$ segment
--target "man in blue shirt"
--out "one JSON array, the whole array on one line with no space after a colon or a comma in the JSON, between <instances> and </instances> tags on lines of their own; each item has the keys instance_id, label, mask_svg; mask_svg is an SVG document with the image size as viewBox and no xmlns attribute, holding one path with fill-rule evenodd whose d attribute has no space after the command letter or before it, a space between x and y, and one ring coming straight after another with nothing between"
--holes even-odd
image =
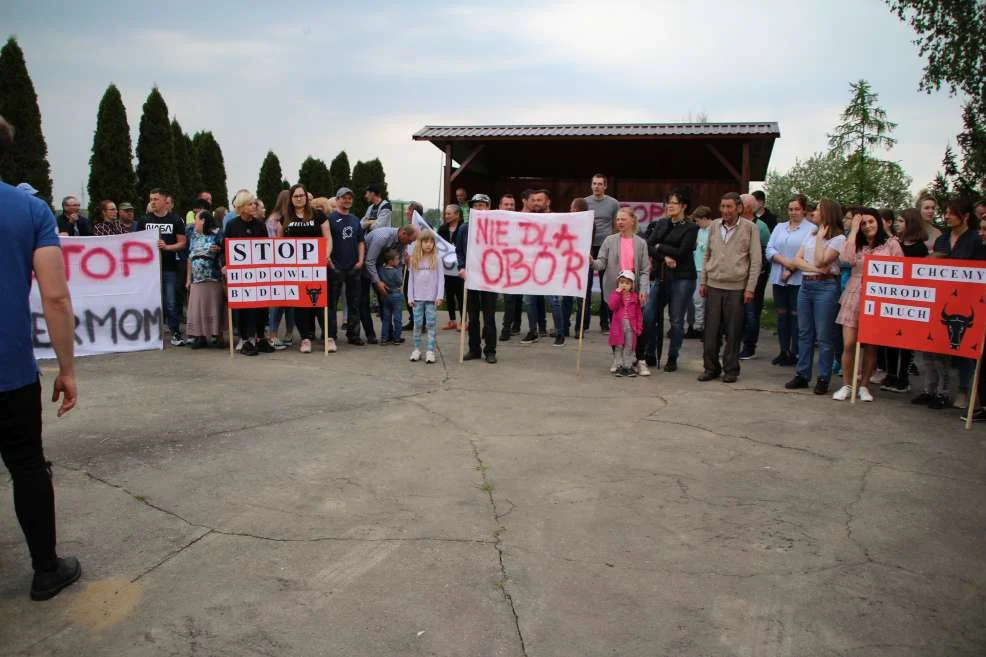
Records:
<instances>
[{"instance_id":1,"label":"man in blue shirt","mask_svg":"<svg viewBox=\"0 0 986 657\"><path fill-rule=\"evenodd\" d=\"M58 358L59 372L53 383L53 401L63 398L58 417L75 407L77 396L73 359L75 321L54 216L44 202L10 185L0 183L0 243L4 244L4 255L0 260L0 454L10 473L13 485L15 510L29 547L34 571L30 595L33 600L48 600L81 577L81 567L75 557L59 558L56 553L54 496L49 467L43 452L41 417L41 388L38 368L33 354L34 344L49 343ZM31 312L29 299L33 274L36 278L42 300L46 329ZM0 152L12 148L13 129L0 116Z\"/></svg>"},{"instance_id":2,"label":"man in blue shirt","mask_svg":"<svg viewBox=\"0 0 986 657\"><path fill-rule=\"evenodd\" d=\"M336 310L344 285L347 313L347 321L344 327L348 342L359 347L365 344L360 335L359 309L362 272L364 268L365 242L360 220L350 213L354 198L353 193L348 187L342 187L336 192L337 209L331 213L328 220L332 236L332 267L329 272L330 293L329 298L329 318L327 348L329 352L336 352L337 327Z\"/></svg>"}]
</instances>

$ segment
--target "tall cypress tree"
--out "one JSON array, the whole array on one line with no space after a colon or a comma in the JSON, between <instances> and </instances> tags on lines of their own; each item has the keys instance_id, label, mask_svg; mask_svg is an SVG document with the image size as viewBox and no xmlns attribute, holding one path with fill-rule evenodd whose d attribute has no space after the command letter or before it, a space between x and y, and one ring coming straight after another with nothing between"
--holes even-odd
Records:
<instances>
[{"instance_id":1,"label":"tall cypress tree","mask_svg":"<svg viewBox=\"0 0 986 657\"><path fill-rule=\"evenodd\" d=\"M341 187L351 187L352 181L352 173L348 157L345 151L341 151L332 161L329 168L330 178L332 183L333 193Z\"/></svg>"},{"instance_id":2,"label":"tall cypress tree","mask_svg":"<svg viewBox=\"0 0 986 657\"><path fill-rule=\"evenodd\" d=\"M354 193L354 203L352 207L352 213L360 218L365 214L368 204L364 198L364 194L368 185L372 182L369 176L370 172L365 163L361 161L357 161L352 170L352 174L351 187Z\"/></svg>"},{"instance_id":3,"label":"tall cypress tree","mask_svg":"<svg viewBox=\"0 0 986 657\"><path fill-rule=\"evenodd\" d=\"M194 156L194 151L191 145L191 139L183 131L176 118L171 124L175 151L175 158L178 181L178 188L175 192L176 196L176 207L181 212L185 212L191 209L196 197L202 186L201 179L198 169L198 163Z\"/></svg>"},{"instance_id":4,"label":"tall cypress tree","mask_svg":"<svg viewBox=\"0 0 986 657\"><path fill-rule=\"evenodd\" d=\"M282 189L283 177L281 165L278 157L272 151L268 151L260 170L257 185L257 195L264 204L268 212L272 212L275 208L276 201L277 197Z\"/></svg>"},{"instance_id":5,"label":"tall cypress tree","mask_svg":"<svg viewBox=\"0 0 986 657\"><path fill-rule=\"evenodd\" d=\"M15 185L21 182L28 182L38 190L40 196L51 200L52 190L51 170L47 157L47 146L42 132L40 111L36 91L27 70L23 52L12 36L0 50L0 113L15 130L14 146L0 153L0 179Z\"/></svg>"},{"instance_id":6,"label":"tall cypress tree","mask_svg":"<svg viewBox=\"0 0 986 657\"><path fill-rule=\"evenodd\" d=\"M384 199L388 197L388 191L385 174L382 163L379 158L375 158L365 163L368 174L369 184L376 184L380 186L381 190L381 195Z\"/></svg>"},{"instance_id":7,"label":"tall cypress tree","mask_svg":"<svg viewBox=\"0 0 986 657\"><path fill-rule=\"evenodd\" d=\"M221 148L211 132L203 131L195 134L192 140L195 147L203 188L212 194L214 207L222 206L229 207L229 201L225 165Z\"/></svg>"},{"instance_id":8,"label":"tall cypress tree","mask_svg":"<svg viewBox=\"0 0 986 657\"><path fill-rule=\"evenodd\" d=\"M309 156L302 164L298 176L299 183L305 186L305 189L316 197L325 196L333 196L335 190L331 189L332 185L329 169L322 160Z\"/></svg>"},{"instance_id":9,"label":"tall cypress tree","mask_svg":"<svg viewBox=\"0 0 986 657\"><path fill-rule=\"evenodd\" d=\"M130 129L121 95L117 87L111 84L107 89L99 105L96 130L94 136L90 161L90 174L88 183L89 207L90 216L93 216L99 201L106 199L119 203L136 201L136 178L133 166L133 153Z\"/></svg>"},{"instance_id":10,"label":"tall cypress tree","mask_svg":"<svg viewBox=\"0 0 986 657\"><path fill-rule=\"evenodd\" d=\"M153 87L143 107L137 147L138 162L136 171L139 202L139 210L146 206L151 188L161 187L175 194L178 186L178 179L175 161L174 140L166 103L158 88Z\"/></svg>"}]
</instances>

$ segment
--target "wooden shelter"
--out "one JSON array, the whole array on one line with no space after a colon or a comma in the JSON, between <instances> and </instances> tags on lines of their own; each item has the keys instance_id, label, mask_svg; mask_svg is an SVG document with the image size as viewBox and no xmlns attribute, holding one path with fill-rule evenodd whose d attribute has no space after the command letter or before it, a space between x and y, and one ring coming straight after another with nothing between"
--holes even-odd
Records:
<instances>
[{"instance_id":1,"label":"wooden shelter","mask_svg":"<svg viewBox=\"0 0 986 657\"><path fill-rule=\"evenodd\" d=\"M589 195L592 174L603 173L610 178L607 193L622 201L663 201L671 190L681 186L690 189L694 207L703 203L717 209L720 196L729 191L748 192L750 180L765 180L774 142L780 135L777 122L763 123L710 123L591 125L427 126L413 135L413 141L429 141L445 153L444 203L452 203L456 187L465 187L470 195L477 192L490 194L495 206L500 195L508 192L518 196L524 189L547 188L553 192L553 209L565 211L572 198Z\"/></svg>"}]
</instances>

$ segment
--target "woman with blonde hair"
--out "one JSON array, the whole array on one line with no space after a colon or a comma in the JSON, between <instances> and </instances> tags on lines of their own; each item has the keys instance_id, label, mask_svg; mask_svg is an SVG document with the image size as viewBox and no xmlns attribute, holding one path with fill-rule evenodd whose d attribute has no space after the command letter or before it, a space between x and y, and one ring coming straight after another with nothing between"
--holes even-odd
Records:
<instances>
[{"instance_id":1,"label":"woman with blonde hair","mask_svg":"<svg viewBox=\"0 0 986 657\"><path fill-rule=\"evenodd\" d=\"M425 358L425 364L435 363L435 348L437 317L437 307L443 302L445 289L445 277L438 255L435 235L429 230L422 230L414 245L408 263L408 283L407 300L412 309L414 348L410 356L412 363L421 359L420 353L422 326L426 327L428 340Z\"/></svg>"},{"instance_id":2,"label":"woman with blonde hair","mask_svg":"<svg viewBox=\"0 0 986 657\"><path fill-rule=\"evenodd\" d=\"M257 197L248 190L240 190L233 199L233 205L236 215L225 227L224 234L225 239L261 239L269 237L265 223L255 219L254 214L257 208ZM267 323L268 316L266 308L244 308L234 312L234 317L238 330L238 335L242 343L240 350L244 356L255 356L259 353L271 353L276 350L271 343L264 338L264 328Z\"/></svg>"},{"instance_id":3,"label":"woman with blonde hair","mask_svg":"<svg viewBox=\"0 0 986 657\"><path fill-rule=\"evenodd\" d=\"M634 211L627 206L618 211L615 221L617 232L606 237L599 249L597 258L590 260L592 268L596 271L604 270L602 299L609 299L617 286L617 280L622 272L629 271L634 273L634 278L632 291L639 296L639 302L642 307L646 300L646 292L649 288L650 262L647 242L637 234L639 229L638 219ZM622 365L621 355L613 346L614 360L610 370L614 374Z\"/></svg>"},{"instance_id":4,"label":"woman with blonde hair","mask_svg":"<svg viewBox=\"0 0 986 657\"><path fill-rule=\"evenodd\" d=\"M118 212L116 204L110 200L104 200L99 203L95 217L92 226L93 235L99 236L118 235L123 233L118 220Z\"/></svg>"}]
</instances>

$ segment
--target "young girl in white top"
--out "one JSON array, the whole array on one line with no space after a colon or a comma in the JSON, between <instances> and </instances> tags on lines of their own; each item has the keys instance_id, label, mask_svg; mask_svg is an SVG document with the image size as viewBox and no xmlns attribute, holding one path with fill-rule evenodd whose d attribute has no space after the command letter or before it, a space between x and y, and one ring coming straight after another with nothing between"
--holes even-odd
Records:
<instances>
[{"instance_id":1,"label":"young girl in white top","mask_svg":"<svg viewBox=\"0 0 986 657\"><path fill-rule=\"evenodd\" d=\"M435 363L436 318L437 307L443 302L445 288L445 276L439 259L434 235L429 231L422 231L417 240L410 255L407 299L412 309L413 323L413 338L414 348L410 356L410 361L415 362L421 359L421 340L422 326L426 326L428 339L425 360L426 365Z\"/></svg>"}]
</instances>

